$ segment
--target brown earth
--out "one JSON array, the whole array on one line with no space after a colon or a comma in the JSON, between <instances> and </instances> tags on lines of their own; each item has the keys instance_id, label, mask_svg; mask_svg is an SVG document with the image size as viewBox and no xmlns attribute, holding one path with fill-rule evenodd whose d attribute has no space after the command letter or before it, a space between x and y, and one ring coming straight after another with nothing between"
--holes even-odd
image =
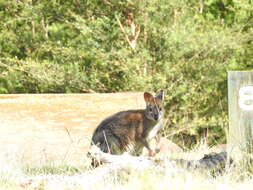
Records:
<instances>
[{"instance_id":1,"label":"brown earth","mask_svg":"<svg viewBox=\"0 0 253 190\"><path fill-rule=\"evenodd\" d=\"M90 143L90 139L93 131L102 119L116 112L123 110L144 108L145 104L143 98L143 93L135 92L137 93L91 94L46 94L40 95L36 94L22 95L0 95L0 156L18 159L22 161L31 162L60 161L64 161L73 162L83 160Z\"/></svg>"}]
</instances>

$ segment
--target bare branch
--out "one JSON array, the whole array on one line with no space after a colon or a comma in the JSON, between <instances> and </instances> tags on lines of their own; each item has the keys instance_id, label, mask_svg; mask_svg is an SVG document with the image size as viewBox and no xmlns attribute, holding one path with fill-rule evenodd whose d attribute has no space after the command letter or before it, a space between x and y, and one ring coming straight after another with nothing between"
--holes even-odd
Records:
<instances>
[{"instance_id":1,"label":"bare branch","mask_svg":"<svg viewBox=\"0 0 253 190\"><path fill-rule=\"evenodd\" d=\"M132 47L132 44L125 30L118 17L116 15L116 20L119 25L121 30L125 36L125 38L128 43L132 49L135 49L135 47Z\"/></svg>"},{"instance_id":2,"label":"bare branch","mask_svg":"<svg viewBox=\"0 0 253 190\"><path fill-rule=\"evenodd\" d=\"M127 153L125 153L121 155L114 155L107 153L102 152L99 148L93 145L89 151L88 152L88 157L89 157L94 160L98 163L103 164L111 164L116 167L119 168L131 168L140 169L151 168L159 166L164 167L164 165L168 165L169 164L174 167L179 166L185 167L191 169L213 169L217 168L221 169L225 167L227 163L230 164L232 163L232 160L228 159L227 154L226 152L216 153L212 153L205 155L202 159L198 160L170 159L161 159L153 157L142 157L132 156Z\"/></svg>"},{"instance_id":3,"label":"bare branch","mask_svg":"<svg viewBox=\"0 0 253 190\"><path fill-rule=\"evenodd\" d=\"M64 127L65 131L66 131L71 142L72 143L75 141L73 140L69 131L68 128Z\"/></svg>"}]
</instances>

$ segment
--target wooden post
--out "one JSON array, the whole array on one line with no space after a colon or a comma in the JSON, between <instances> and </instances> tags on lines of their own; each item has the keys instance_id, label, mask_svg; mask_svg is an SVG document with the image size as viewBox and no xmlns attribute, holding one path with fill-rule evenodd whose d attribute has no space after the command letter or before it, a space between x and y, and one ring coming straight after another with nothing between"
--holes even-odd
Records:
<instances>
[{"instance_id":1,"label":"wooden post","mask_svg":"<svg viewBox=\"0 0 253 190\"><path fill-rule=\"evenodd\" d=\"M228 74L228 92L229 114L229 123L228 146L228 152L233 160L237 161L242 160L247 160L249 154L247 153L252 153L253 137L253 133L252 135L253 129L253 71L229 71Z\"/></svg>"}]
</instances>

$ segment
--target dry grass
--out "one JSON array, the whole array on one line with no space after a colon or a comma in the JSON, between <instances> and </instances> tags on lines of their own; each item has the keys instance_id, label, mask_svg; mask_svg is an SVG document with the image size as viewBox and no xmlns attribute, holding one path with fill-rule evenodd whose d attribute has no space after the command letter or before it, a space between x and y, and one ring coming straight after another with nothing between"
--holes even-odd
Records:
<instances>
[{"instance_id":1,"label":"dry grass","mask_svg":"<svg viewBox=\"0 0 253 190\"><path fill-rule=\"evenodd\" d=\"M154 189L189 190L208 189L212 190L221 189L253 189L253 178L247 171L243 171L241 167L227 168L225 172L214 176L212 171L192 171L179 167L173 167L168 164L167 168L161 169L134 170L130 169L126 171L117 171L104 174L102 170L93 169L89 168L89 161L86 159L74 164L68 163L50 163L46 162L38 164L20 162L17 158L2 155L0 160L1 164L0 169L0 189L13 190L13 189L42 190L62 190L82 190L86 189L93 190L108 189L112 190L117 189L131 189L150 190ZM208 153L208 148L205 144L201 144L190 152L179 155L187 159L196 159L201 158L203 154ZM179 157L175 155L172 155L172 157Z\"/></svg>"},{"instance_id":2,"label":"dry grass","mask_svg":"<svg viewBox=\"0 0 253 190\"><path fill-rule=\"evenodd\" d=\"M114 109L124 110L119 105L123 106L127 103L122 104L122 95L118 95L117 101L109 95L105 96L114 100L112 102L108 101L106 105L111 107L105 107L105 103L103 98L98 101L92 101L86 96L77 96L66 104L62 105L64 101L60 98L40 97L27 96L23 98L14 99L20 101L12 105L8 105L13 101L8 98L2 99L1 106L1 133L4 134L1 138L0 169L0 190L17 190L21 189L34 190L93 190L108 189L112 190L117 189L138 189L145 190L160 189L199 190L208 189L212 190L217 189L253 189L253 178L251 174L244 170L242 166L238 166L234 168L228 168L225 172L214 177L212 171L191 171L178 167L173 167L169 165L162 170L158 169L135 170L121 171L106 173L101 170L94 170L89 167L89 160L84 157L85 147L82 147L83 144L89 145L90 139L84 138L83 134L87 134L94 129L100 119L109 114L107 111L116 112ZM201 158L210 151L206 144L202 142L191 151L170 155L170 158L197 159ZM132 98L132 102L126 104L135 106L137 100ZM94 110L82 109L87 107L94 107ZM95 102L98 104L91 106L88 105ZM87 128L86 125L94 127ZM49 160L59 160L54 162ZM14 105L19 107L11 107Z\"/></svg>"}]
</instances>

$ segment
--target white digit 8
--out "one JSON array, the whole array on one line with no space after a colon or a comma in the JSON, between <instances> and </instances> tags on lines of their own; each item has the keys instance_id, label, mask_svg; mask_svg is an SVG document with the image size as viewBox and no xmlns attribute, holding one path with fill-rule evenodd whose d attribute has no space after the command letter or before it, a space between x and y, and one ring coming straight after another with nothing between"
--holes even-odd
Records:
<instances>
[{"instance_id":1,"label":"white digit 8","mask_svg":"<svg viewBox=\"0 0 253 190\"><path fill-rule=\"evenodd\" d=\"M253 86L244 86L246 87L242 87L239 91L239 101L238 99L239 106L241 109L246 111L253 110Z\"/></svg>"}]
</instances>

